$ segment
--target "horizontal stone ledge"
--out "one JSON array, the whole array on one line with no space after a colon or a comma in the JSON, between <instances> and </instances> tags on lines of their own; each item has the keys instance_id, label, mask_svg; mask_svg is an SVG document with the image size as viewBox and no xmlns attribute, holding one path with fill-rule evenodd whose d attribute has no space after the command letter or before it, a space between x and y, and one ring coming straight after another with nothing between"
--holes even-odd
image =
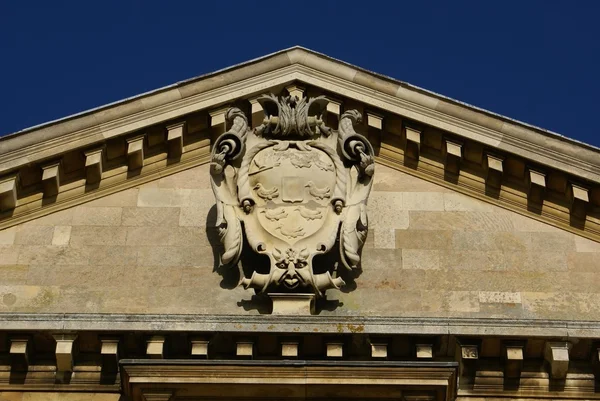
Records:
<instances>
[{"instance_id":1,"label":"horizontal stone ledge","mask_svg":"<svg viewBox=\"0 0 600 401\"><path fill-rule=\"evenodd\" d=\"M399 334L434 334L496 336L532 336L548 338L600 338L600 322L577 321L501 319L479 318L443 318L375 317L285 316L261 315L256 316L210 315L115 314L42 314L2 313L0 317L0 326L3 330L38 331L68 330L75 331L130 331L171 332L196 331L265 332L326 333Z\"/></svg>"}]
</instances>

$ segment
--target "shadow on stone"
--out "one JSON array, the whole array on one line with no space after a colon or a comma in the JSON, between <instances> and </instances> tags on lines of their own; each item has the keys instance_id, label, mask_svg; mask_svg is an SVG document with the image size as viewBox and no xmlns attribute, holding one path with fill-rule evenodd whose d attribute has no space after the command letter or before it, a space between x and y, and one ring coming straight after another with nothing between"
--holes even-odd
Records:
<instances>
[{"instance_id":1,"label":"shadow on stone","mask_svg":"<svg viewBox=\"0 0 600 401\"><path fill-rule=\"evenodd\" d=\"M321 299L317 299L315 302L315 314L318 315L322 313L320 312L326 311L330 312L335 311L338 307L342 307L344 304L337 299L334 299L330 300L326 297Z\"/></svg>"},{"instance_id":2,"label":"shadow on stone","mask_svg":"<svg viewBox=\"0 0 600 401\"><path fill-rule=\"evenodd\" d=\"M486 181L485 188L485 195L491 197L495 199L499 199L500 195L500 189L499 187L495 187L491 185L489 185Z\"/></svg>"},{"instance_id":3,"label":"shadow on stone","mask_svg":"<svg viewBox=\"0 0 600 401\"><path fill-rule=\"evenodd\" d=\"M255 310L262 314L271 314L272 310L272 303L268 296L259 294L254 294L249 301L245 299L238 301L237 305L241 307L246 311L250 311Z\"/></svg>"},{"instance_id":4,"label":"shadow on stone","mask_svg":"<svg viewBox=\"0 0 600 401\"><path fill-rule=\"evenodd\" d=\"M542 206L540 202L538 201L534 201L528 198L527 203L527 210L530 212L540 215L542 214Z\"/></svg>"}]
</instances>

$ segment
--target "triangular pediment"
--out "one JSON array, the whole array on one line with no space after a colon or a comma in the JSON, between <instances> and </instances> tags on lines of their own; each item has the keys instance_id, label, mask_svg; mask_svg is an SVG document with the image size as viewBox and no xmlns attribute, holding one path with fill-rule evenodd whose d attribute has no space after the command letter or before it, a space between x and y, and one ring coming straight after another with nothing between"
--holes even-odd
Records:
<instances>
[{"instance_id":1,"label":"triangular pediment","mask_svg":"<svg viewBox=\"0 0 600 401\"><path fill-rule=\"evenodd\" d=\"M353 107L363 113L364 124L356 129L368 137L375 147L378 163L524 215L594 239L600 236L600 153L597 149L550 132L485 111L300 47L294 47L258 59L69 117L18 132L0 139L0 227L8 227L207 163L212 141L226 129L225 112L233 104L245 111L254 128L262 122L263 112L255 98L264 93L291 93L312 97L323 94L329 100L327 121L335 127L342 111Z\"/></svg>"}]
</instances>

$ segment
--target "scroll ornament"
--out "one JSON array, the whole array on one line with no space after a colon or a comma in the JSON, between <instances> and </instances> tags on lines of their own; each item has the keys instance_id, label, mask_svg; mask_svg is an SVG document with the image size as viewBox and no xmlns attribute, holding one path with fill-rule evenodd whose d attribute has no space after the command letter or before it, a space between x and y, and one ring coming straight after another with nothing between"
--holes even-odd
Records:
<instances>
[{"instance_id":1,"label":"scroll ornament","mask_svg":"<svg viewBox=\"0 0 600 401\"><path fill-rule=\"evenodd\" d=\"M360 264L360 250L366 239L368 227L366 205L374 172L373 148L365 137L355 132L354 126L361 121L361 114L353 109L342 114L337 132L327 127L323 119L327 104L325 97L310 98L278 97L271 94L262 96L259 101L265 113L263 124L251 131L247 118L241 110L233 107L226 112L226 119L231 128L217 139L211 155L211 181L216 200L219 237L224 247L221 257L221 266L234 266L238 264L244 243L244 234L252 251L268 256L269 265L254 270L251 277L243 277L240 284L261 293L290 292L312 293L322 297L327 289L338 289L346 284L332 266L314 266L313 261L316 256L330 252L339 240L339 261L346 269L355 270Z\"/></svg>"}]
</instances>

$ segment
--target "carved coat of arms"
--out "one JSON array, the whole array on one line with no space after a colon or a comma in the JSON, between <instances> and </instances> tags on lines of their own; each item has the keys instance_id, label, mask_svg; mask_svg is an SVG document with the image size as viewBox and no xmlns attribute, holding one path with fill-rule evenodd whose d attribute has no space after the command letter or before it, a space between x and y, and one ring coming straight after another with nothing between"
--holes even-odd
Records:
<instances>
[{"instance_id":1,"label":"carved coat of arms","mask_svg":"<svg viewBox=\"0 0 600 401\"><path fill-rule=\"evenodd\" d=\"M360 261L360 250L367 236L366 202L371 188L374 170L373 149L367 139L355 132L354 126L362 117L355 109L341 115L337 132L328 128L322 119L328 101L322 97L306 99L265 95L258 99L265 113L263 124L253 130L249 128L247 118L240 109L232 108L227 111L226 118L231 128L216 140L211 159L211 180L216 199L219 234L224 250L221 256L221 265L237 266L244 244L244 232L248 243L254 252L268 256L270 265L241 280L242 286L264 293L301 292L322 296L327 289L338 288L346 284L334 271L334 266L313 266L313 257L333 250L339 241L339 262L349 270L356 269Z\"/></svg>"}]
</instances>

